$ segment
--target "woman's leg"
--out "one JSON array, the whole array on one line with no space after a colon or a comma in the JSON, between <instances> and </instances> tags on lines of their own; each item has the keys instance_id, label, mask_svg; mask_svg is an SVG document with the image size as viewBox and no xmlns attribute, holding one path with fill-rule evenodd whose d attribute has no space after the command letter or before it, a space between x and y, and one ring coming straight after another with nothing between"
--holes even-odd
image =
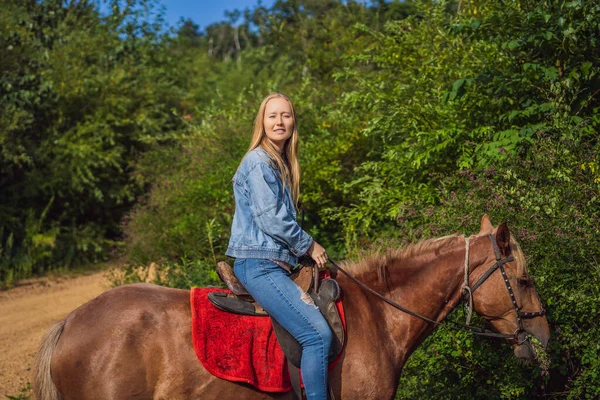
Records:
<instances>
[{"instance_id":1,"label":"woman's leg","mask_svg":"<svg viewBox=\"0 0 600 400\"><path fill-rule=\"evenodd\" d=\"M278 321L302 346L301 372L308 400L316 399L327 400L327 380L328 354L332 339L332 334L326 321L309 296L290 279L287 272L275 263L269 260L255 259L236 259L234 266L234 272L246 289L266 311Z\"/></svg>"}]
</instances>

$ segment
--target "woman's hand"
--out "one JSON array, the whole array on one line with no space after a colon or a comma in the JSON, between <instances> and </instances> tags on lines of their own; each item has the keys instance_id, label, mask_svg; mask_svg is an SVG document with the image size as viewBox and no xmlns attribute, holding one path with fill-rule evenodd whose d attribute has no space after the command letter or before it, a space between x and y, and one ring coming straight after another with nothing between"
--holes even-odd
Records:
<instances>
[{"instance_id":1,"label":"woman's hand","mask_svg":"<svg viewBox=\"0 0 600 400\"><path fill-rule=\"evenodd\" d=\"M310 257L315 261L317 265L320 269L324 268L328 260L328 257L324 248L314 240L313 241L307 252Z\"/></svg>"}]
</instances>

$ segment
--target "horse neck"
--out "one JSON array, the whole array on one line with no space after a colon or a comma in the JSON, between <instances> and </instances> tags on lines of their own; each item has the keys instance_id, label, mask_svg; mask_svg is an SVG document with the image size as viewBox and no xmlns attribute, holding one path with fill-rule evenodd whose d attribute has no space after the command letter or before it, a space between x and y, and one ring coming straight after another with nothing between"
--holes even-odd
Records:
<instances>
[{"instance_id":1,"label":"horse neck","mask_svg":"<svg viewBox=\"0 0 600 400\"><path fill-rule=\"evenodd\" d=\"M446 247L432 247L420 253L392 259L387 267L390 273L386 283L389 288L388 297L407 308L429 319L440 322L457 306L461 298L461 288L463 283L465 254L465 240L456 237L447 239L455 241ZM409 315L386 304L373 297L372 301L380 303L381 320L386 323L390 341L394 342L396 351L396 357L400 369L408 357L433 330L435 326L430 323Z\"/></svg>"}]
</instances>

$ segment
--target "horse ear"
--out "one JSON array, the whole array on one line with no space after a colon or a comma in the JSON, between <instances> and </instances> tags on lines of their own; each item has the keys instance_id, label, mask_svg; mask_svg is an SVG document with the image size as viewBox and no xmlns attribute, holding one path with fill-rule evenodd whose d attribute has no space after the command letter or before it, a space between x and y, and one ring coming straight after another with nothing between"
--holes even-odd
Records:
<instances>
[{"instance_id":1,"label":"horse ear","mask_svg":"<svg viewBox=\"0 0 600 400\"><path fill-rule=\"evenodd\" d=\"M508 256L510 251L510 233L508 227L506 223L502 223L498 228L495 235L498 246L502 256Z\"/></svg>"},{"instance_id":2,"label":"horse ear","mask_svg":"<svg viewBox=\"0 0 600 400\"><path fill-rule=\"evenodd\" d=\"M493 230L493 227L488 215L484 214L481 221L480 230L480 234L491 234Z\"/></svg>"}]
</instances>

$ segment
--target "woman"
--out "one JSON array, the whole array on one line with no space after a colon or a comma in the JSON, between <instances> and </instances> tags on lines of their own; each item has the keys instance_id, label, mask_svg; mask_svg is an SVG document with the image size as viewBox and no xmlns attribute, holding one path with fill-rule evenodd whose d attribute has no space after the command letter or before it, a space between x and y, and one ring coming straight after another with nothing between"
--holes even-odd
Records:
<instances>
[{"instance_id":1,"label":"woman","mask_svg":"<svg viewBox=\"0 0 600 400\"><path fill-rule=\"evenodd\" d=\"M240 281L261 306L285 328L302 346L301 370L306 393L308 399L327 399L327 363L332 334L324 318L307 294L300 289L289 277L291 265L296 265L298 257L306 253L321 267L328 261L325 249L304 232L296 221L296 205L299 197L300 171L297 152L299 137L294 109L290 100L282 94L275 93L266 97L261 103L255 122L251 144L233 179L236 206L229 245L226 254L236 258L233 271Z\"/></svg>"}]
</instances>

